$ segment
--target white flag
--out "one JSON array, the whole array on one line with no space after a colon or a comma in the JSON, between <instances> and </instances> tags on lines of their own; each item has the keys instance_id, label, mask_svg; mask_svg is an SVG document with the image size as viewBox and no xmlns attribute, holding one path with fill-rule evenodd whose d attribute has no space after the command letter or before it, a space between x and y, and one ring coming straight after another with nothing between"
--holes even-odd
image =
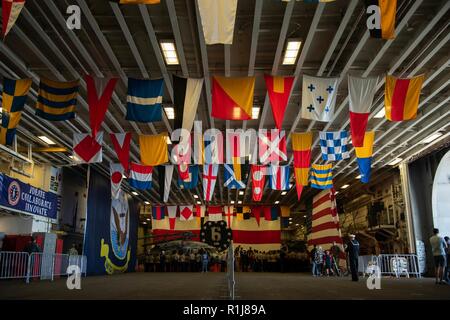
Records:
<instances>
[{"instance_id":1,"label":"white flag","mask_svg":"<svg viewBox=\"0 0 450 320\"><path fill-rule=\"evenodd\" d=\"M110 167L111 185L111 193L112 199L118 199L120 194L122 180L123 178L123 170L124 170L121 164L122 163L110 163Z\"/></svg>"},{"instance_id":2,"label":"white flag","mask_svg":"<svg viewBox=\"0 0 450 320\"><path fill-rule=\"evenodd\" d=\"M198 6L206 44L232 44L237 7L237 0L198 0Z\"/></svg>"},{"instance_id":3,"label":"white flag","mask_svg":"<svg viewBox=\"0 0 450 320\"><path fill-rule=\"evenodd\" d=\"M164 192L163 199L165 203L166 201L167 203L170 192L172 177L174 169L174 165L166 165L165 168L164 187Z\"/></svg>"},{"instance_id":4,"label":"white flag","mask_svg":"<svg viewBox=\"0 0 450 320\"><path fill-rule=\"evenodd\" d=\"M338 78L326 78L303 75L302 96L302 118L311 120L327 122L331 120L333 116L335 107L338 85Z\"/></svg>"},{"instance_id":5,"label":"white flag","mask_svg":"<svg viewBox=\"0 0 450 320\"><path fill-rule=\"evenodd\" d=\"M358 113L369 113L373 102L376 91L376 86L378 81L378 77L367 78L348 76L349 102L349 107L351 112Z\"/></svg>"}]
</instances>

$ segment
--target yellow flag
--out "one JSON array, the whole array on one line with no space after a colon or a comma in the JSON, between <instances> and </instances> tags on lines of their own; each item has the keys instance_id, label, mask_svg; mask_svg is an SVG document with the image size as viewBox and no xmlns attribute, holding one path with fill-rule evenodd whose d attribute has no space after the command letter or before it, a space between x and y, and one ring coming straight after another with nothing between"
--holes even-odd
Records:
<instances>
[{"instance_id":1,"label":"yellow flag","mask_svg":"<svg viewBox=\"0 0 450 320\"><path fill-rule=\"evenodd\" d=\"M141 162L142 164L152 166L156 166L168 162L167 133L162 133L157 135L139 135L139 139Z\"/></svg>"}]
</instances>

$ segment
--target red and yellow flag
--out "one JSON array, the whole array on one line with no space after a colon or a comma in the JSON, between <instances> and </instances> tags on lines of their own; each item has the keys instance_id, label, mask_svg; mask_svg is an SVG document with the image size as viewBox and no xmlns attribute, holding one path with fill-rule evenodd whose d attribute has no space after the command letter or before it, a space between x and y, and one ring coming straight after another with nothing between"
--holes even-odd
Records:
<instances>
[{"instance_id":1,"label":"red and yellow flag","mask_svg":"<svg viewBox=\"0 0 450 320\"><path fill-rule=\"evenodd\" d=\"M420 93L424 79L424 75L417 76L412 78L398 78L388 75L386 76L385 93L385 115L387 120L394 121L401 121L414 119L417 114Z\"/></svg>"},{"instance_id":2,"label":"red and yellow flag","mask_svg":"<svg viewBox=\"0 0 450 320\"><path fill-rule=\"evenodd\" d=\"M224 77L214 76L212 79L212 117L225 120L250 120L252 114L253 98L255 81L255 77Z\"/></svg>"},{"instance_id":3,"label":"red and yellow flag","mask_svg":"<svg viewBox=\"0 0 450 320\"><path fill-rule=\"evenodd\" d=\"M301 194L304 186L308 186L309 171L311 154L312 136L312 132L307 132L303 133L292 133L291 140L292 138L292 145L294 160L294 172L296 181L296 185L298 198L300 201Z\"/></svg>"},{"instance_id":4,"label":"red and yellow flag","mask_svg":"<svg viewBox=\"0 0 450 320\"><path fill-rule=\"evenodd\" d=\"M268 75L264 75L266 85L271 105L273 116L275 123L276 127L280 130L282 129L282 124L286 107L288 102L294 79L294 77L272 76Z\"/></svg>"}]
</instances>

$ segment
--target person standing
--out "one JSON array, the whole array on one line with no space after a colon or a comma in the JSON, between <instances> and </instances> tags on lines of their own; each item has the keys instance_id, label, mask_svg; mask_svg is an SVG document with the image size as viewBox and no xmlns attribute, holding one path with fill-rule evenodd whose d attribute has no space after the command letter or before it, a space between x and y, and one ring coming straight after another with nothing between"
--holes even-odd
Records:
<instances>
[{"instance_id":1,"label":"person standing","mask_svg":"<svg viewBox=\"0 0 450 320\"><path fill-rule=\"evenodd\" d=\"M208 270L208 265L209 259L208 254L205 250L204 253L202 255L202 272L207 272Z\"/></svg>"},{"instance_id":2,"label":"person standing","mask_svg":"<svg viewBox=\"0 0 450 320\"><path fill-rule=\"evenodd\" d=\"M322 276L323 272L324 253L324 252L321 246L319 246L315 252L315 256L314 258L316 266L316 276Z\"/></svg>"},{"instance_id":3,"label":"person standing","mask_svg":"<svg viewBox=\"0 0 450 320\"><path fill-rule=\"evenodd\" d=\"M446 252L446 265L444 273L444 279L447 283L450 282L449 275L450 269L449 271L450 261L450 239L447 235L444 239L447 245Z\"/></svg>"},{"instance_id":4,"label":"person standing","mask_svg":"<svg viewBox=\"0 0 450 320\"><path fill-rule=\"evenodd\" d=\"M350 239L350 240L347 245L346 251L348 254L349 263L352 277L352 281L359 281L358 268L359 250L360 246L359 242L355 239L355 235L351 234L349 235Z\"/></svg>"},{"instance_id":5,"label":"person standing","mask_svg":"<svg viewBox=\"0 0 450 320\"><path fill-rule=\"evenodd\" d=\"M333 240L333 244L331 248L330 247L330 251L335 263L333 266L337 269L335 271L338 275L340 272L340 259L341 249L339 245L334 241Z\"/></svg>"},{"instance_id":6,"label":"person standing","mask_svg":"<svg viewBox=\"0 0 450 320\"><path fill-rule=\"evenodd\" d=\"M315 262L315 256L317 249L315 244L314 243L313 248L310 253L310 258L312 266L312 275L315 277L317 274L317 266Z\"/></svg>"},{"instance_id":7,"label":"person standing","mask_svg":"<svg viewBox=\"0 0 450 320\"><path fill-rule=\"evenodd\" d=\"M434 257L435 266L436 284L445 284L444 277L444 269L446 265L446 254L447 244L443 238L439 236L439 230L435 228L433 231L433 236L429 240L432 248L432 252Z\"/></svg>"}]
</instances>

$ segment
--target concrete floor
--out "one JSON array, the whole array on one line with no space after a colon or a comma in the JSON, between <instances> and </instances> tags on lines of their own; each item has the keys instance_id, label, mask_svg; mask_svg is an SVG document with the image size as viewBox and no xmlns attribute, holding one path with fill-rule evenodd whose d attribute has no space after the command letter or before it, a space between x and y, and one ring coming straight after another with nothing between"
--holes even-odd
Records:
<instances>
[{"instance_id":1,"label":"concrete floor","mask_svg":"<svg viewBox=\"0 0 450 320\"><path fill-rule=\"evenodd\" d=\"M226 282L224 273L134 273L110 276L102 276L82 278L82 290L67 290L65 279L60 279L53 282L45 281L34 281L28 285L22 281L14 280L0 282L0 299L151 299L198 300L225 299L226 293ZM236 273L236 299L261 300L267 299L282 300L315 299L431 299L450 299L450 285L434 285L434 279L429 278L415 279L395 279L383 278L381 282L381 290L368 290L364 280L357 283L352 282L347 278L313 278L309 274L293 273L282 274L278 273Z\"/></svg>"}]
</instances>

